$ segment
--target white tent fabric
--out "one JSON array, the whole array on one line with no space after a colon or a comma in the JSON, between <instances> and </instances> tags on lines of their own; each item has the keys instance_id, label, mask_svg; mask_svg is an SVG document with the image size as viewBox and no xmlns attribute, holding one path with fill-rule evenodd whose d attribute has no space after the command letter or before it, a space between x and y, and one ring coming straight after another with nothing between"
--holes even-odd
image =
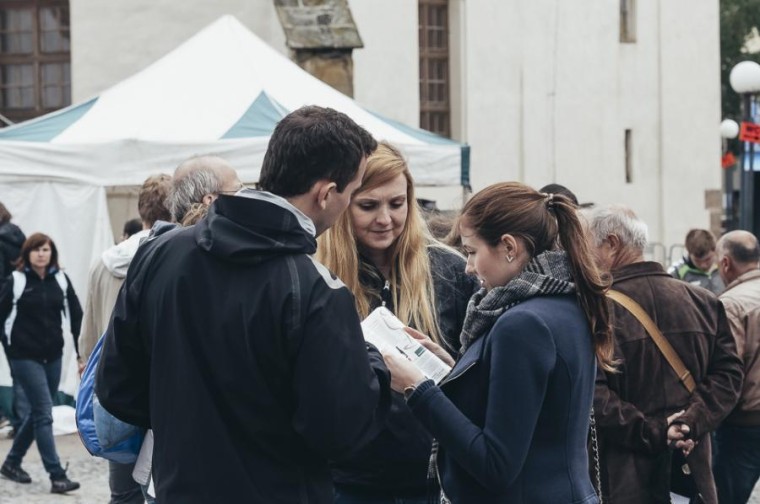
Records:
<instances>
[{"instance_id":1,"label":"white tent fabric","mask_svg":"<svg viewBox=\"0 0 760 504\"><path fill-rule=\"evenodd\" d=\"M312 104L330 107L346 113L379 139L392 142L403 151L418 185L458 185L466 182L467 148L451 140L387 120L362 108L356 102L305 72L252 33L232 16L224 16L147 68L90 100L24 123L0 129L0 198L27 235L37 231L48 233L57 243L61 260L84 305L87 271L103 250L113 243L105 196L105 186L139 185L150 175L172 172L179 163L193 155L216 154L229 161L245 182L257 181L268 139L277 122L290 111ZM6 383L7 373L0 362L0 386Z\"/></svg>"},{"instance_id":2,"label":"white tent fabric","mask_svg":"<svg viewBox=\"0 0 760 504\"><path fill-rule=\"evenodd\" d=\"M225 157L247 182L256 180L268 137L278 120L290 111L309 104L325 106L344 112L371 132L376 138L392 142L406 154L417 185L459 185L462 181L462 146L456 142L384 119L364 109L351 99L309 74L261 40L232 16L224 16L152 65L88 101L22 124L0 130L0 174L21 177L54 177L98 185L136 185L158 171L170 171L181 161L194 154L216 153Z\"/></svg>"}]
</instances>

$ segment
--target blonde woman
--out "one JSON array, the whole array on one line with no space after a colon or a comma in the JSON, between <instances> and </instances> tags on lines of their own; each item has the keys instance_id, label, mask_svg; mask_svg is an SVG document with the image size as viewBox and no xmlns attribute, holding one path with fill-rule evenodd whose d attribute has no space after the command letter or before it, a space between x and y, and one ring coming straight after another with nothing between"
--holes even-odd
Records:
<instances>
[{"instance_id":1,"label":"blonde woman","mask_svg":"<svg viewBox=\"0 0 760 504\"><path fill-rule=\"evenodd\" d=\"M368 159L361 187L353 195L349 209L332 228L320 236L317 257L347 285L354 295L360 316L364 318L375 308L384 305L406 324L428 334L452 355L456 355L460 346L459 337L469 298L476 289L475 279L466 275L464 258L452 249L436 241L428 231L416 201L412 176L405 161L397 149L383 142ZM336 488L336 504L370 503L425 503L427 490L426 483L431 438L407 408L401 395L394 393L393 404L386 428L377 439L352 458L333 464L333 477Z\"/></svg>"}]
</instances>

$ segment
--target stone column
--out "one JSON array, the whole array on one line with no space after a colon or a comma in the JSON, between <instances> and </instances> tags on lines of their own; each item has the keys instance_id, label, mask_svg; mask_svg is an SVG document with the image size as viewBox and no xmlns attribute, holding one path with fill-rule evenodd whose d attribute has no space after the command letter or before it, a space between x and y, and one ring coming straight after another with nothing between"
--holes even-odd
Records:
<instances>
[{"instance_id":1,"label":"stone column","mask_svg":"<svg viewBox=\"0 0 760 504\"><path fill-rule=\"evenodd\" d=\"M352 52L354 48L361 48L363 45L346 0L274 0L279 19L283 27L292 59L302 68L329 85L353 98L353 69Z\"/></svg>"}]
</instances>

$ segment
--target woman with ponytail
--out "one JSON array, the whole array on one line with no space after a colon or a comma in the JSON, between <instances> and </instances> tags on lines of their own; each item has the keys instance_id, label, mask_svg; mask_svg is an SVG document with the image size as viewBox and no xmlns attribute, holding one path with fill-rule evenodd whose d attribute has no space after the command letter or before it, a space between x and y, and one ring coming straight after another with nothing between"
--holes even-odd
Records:
<instances>
[{"instance_id":1,"label":"woman with ponytail","mask_svg":"<svg viewBox=\"0 0 760 504\"><path fill-rule=\"evenodd\" d=\"M607 284L600 278L575 209L565 196L538 192L520 183L499 183L482 190L466 203L458 224L467 259L467 272L477 276L483 288L470 299L461 337L461 355L451 373L437 386L401 356L385 355L395 390L403 391L410 409L435 438L430 474L441 485L434 502L537 504L597 503L597 497L588 472L587 440L597 364L612 370L612 341L608 323L608 310L604 294ZM408 330L430 349L444 355L425 335Z\"/></svg>"},{"instance_id":2,"label":"woman with ponytail","mask_svg":"<svg viewBox=\"0 0 760 504\"><path fill-rule=\"evenodd\" d=\"M459 338L469 298L477 288L475 280L465 273L465 259L457 252L434 239L425 224L415 197L414 183L406 162L398 150L390 144L381 142L375 152L369 157L361 185L353 195L349 208L333 227L319 237L317 259L338 276L355 296L357 310L363 319L378 306L385 306L404 323L427 334L447 352L447 357L456 355L460 346ZM408 409L401 394L394 394L385 430L370 444L348 459L333 463L332 470L337 504L425 504L427 496L427 472L432 439Z\"/></svg>"}]
</instances>

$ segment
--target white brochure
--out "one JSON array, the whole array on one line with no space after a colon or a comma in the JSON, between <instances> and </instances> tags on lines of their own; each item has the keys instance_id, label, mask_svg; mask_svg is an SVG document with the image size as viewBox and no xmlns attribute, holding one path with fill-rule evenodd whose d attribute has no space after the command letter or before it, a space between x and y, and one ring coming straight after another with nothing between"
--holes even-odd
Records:
<instances>
[{"instance_id":1,"label":"white brochure","mask_svg":"<svg viewBox=\"0 0 760 504\"><path fill-rule=\"evenodd\" d=\"M394 314L384 307L377 307L361 324L365 340L376 346L383 353L400 353L413 363L424 375L438 383L451 371L451 367L425 348L410 335L403 330L405 326Z\"/></svg>"}]
</instances>

